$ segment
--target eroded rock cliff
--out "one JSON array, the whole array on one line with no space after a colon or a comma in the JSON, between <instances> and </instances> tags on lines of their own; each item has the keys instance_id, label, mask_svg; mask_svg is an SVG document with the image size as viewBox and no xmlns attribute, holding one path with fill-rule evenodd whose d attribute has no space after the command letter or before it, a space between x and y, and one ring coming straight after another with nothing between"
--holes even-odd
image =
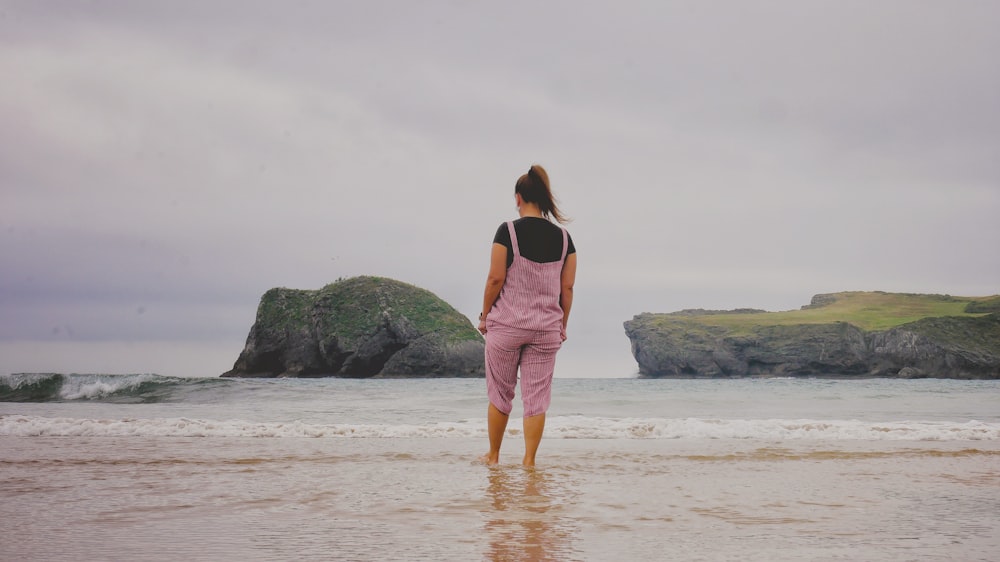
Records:
<instances>
[{"instance_id":1,"label":"eroded rock cliff","mask_svg":"<svg viewBox=\"0 0 1000 562\"><path fill-rule=\"evenodd\" d=\"M228 377L313 377L330 376L364 378L378 376L445 377L475 377L484 375L484 344L480 335L467 318L429 291L391 279L365 276L341 280L318 290L272 289L263 295L244 349L230 371L222 375Z\"/></svg>"},{"instance_id":2,"label":"eroded rock cliff","mask_svg":"<svg viewBox=\"0 0 1000 562\"><path fill-rule=\"evenodd\" d=\"M652 377L842 376L925 377L952 378L1000 378L1000 313L979 313L995 305L996 297L979 300L938 295L897 295L882 293L843 293L818 296L799 313L766 313L759 311L684 311L668 314L640 314L624 324L641 375ZM896 324L873 330L870 325ZM946 315L951 308L962 314Z\"/></svg>"}]
</instances>

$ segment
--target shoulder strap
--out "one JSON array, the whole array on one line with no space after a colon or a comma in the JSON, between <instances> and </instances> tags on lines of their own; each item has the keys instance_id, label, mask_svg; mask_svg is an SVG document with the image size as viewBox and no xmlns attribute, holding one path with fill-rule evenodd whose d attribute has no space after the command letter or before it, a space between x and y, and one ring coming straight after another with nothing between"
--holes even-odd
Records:
<instances>
[{"instance_id":1,"label":"shoulder strap","mask_svg":"<svg viewBox=\"0 0 1000 562\"><path fill-rule=\"evenodd\" d=\"M514 256L520 256L519 247L514 226L513 221L508 221L507 224L509 232L512 245L513 251Z\"/></svg>"}]
</instances>

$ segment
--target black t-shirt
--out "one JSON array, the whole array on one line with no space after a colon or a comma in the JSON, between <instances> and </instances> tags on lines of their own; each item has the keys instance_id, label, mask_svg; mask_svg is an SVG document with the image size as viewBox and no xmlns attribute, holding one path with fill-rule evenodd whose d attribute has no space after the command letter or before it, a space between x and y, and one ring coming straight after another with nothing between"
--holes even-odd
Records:
<instances>
[{"instance_id":1,"label":"black t-shirt","mask_svg":"<svg viewBox=\"0 0 1000 562\"><path fill-rule=\"evenodd\" d=\"M562 229L544 218L530 217L524 217L514 221L514 226L520 253L525 258L538 263L546 263L558 261L562 258L563 242ZM507 249L507 268L513 263L513 251L509 231L506 223L502 223L498 229L494 238L494 243L504 245ZM568 243L567 255L575 253L575 247L571 237L567 231Z\"/></svg>"}]
</instances>

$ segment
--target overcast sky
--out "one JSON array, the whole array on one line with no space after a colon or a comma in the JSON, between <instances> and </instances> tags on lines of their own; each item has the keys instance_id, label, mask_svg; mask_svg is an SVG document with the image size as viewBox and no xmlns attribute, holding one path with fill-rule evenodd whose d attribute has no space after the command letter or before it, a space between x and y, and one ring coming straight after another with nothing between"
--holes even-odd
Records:
<instances>
[{"instance_id":1,"label":"overcast sky","mask_svg":"<svg viewBox=\"0 0 1000 562\"><path fill-rule=\"evenodd\" d=\"M1000 291L1000 3L963 1L418 2L340 1L0 1L0 372L152 372L169 375L214 376L229 369L242 349L262 293L273 286L316 289L339 278L370 273L426 287L472 318L479 312L493 233L501 222L515 217L513 183L533 162L546 166L580 254L576 301L556 376L630 376L637 371L621 324L637 313L699 308L796 309L823 291L874 290L984 296Z\"/></svg>"}]
</instances>

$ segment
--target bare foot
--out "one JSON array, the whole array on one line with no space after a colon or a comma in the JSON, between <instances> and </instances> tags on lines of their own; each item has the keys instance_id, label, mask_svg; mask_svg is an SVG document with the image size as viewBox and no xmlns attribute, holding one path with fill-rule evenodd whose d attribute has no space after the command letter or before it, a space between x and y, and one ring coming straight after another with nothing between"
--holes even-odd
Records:
<instances>
[{"instance_id":1,"label":"bare foot","mask_svg":"<svg viewBox=\"0 0 1000 562\"><path fill-rule=\"evenodd\" d=\"M499 464L499 461L497 457L493 457L488 453L478 458L478 462L479 462L488 466L494 466Z\"/></svg>"}]
</instances>

